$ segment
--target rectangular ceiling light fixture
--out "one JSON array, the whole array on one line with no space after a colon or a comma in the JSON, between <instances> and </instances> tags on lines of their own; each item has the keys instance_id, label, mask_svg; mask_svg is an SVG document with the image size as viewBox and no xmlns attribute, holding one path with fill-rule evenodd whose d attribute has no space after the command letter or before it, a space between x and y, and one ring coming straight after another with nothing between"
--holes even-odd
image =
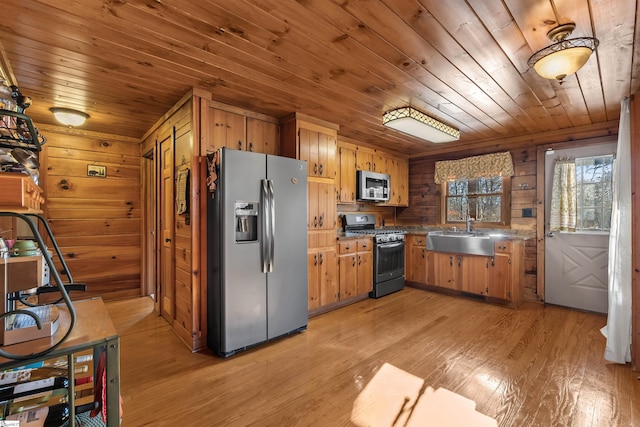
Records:
<instances>
[{"instance_id":1,"label":"rectangular ceiling light fixture","mask_svg":"<svg viewBox=\"0 0 640 427\"><path fill-rule=\"evenodd\" d=\"M460 139L460 131L411 107L404 107L386 112L383 116L383 125L422 139L435 143L442 143L455 141Z\"/></svg>"}]
</instances>

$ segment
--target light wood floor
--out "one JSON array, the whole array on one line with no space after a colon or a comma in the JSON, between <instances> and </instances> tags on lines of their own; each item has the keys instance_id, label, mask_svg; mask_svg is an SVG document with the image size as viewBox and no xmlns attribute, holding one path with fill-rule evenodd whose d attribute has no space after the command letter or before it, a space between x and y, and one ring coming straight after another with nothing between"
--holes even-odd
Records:
<instances>
[{"instance_id":1,"label":"light wood floor","mask_svg":"<svg viewBox=\"0 0 640 427\"><path fill-rule=\"evenodd\" d=\"M640 426L640 382L629 367L606 363L603 359L604 339L598 330L605 324L605 317L561 308L528 303L515 310L409 288L378 300L368 300L311 319L307 331L226 359L219 359L206 352L192 354L174 335L167 324L153 313L151 300L147 298L110 302L106 304L121 337L121 379L125 427L156 426L348 426L352 402L384 361L425 379L429 386L446 388L476 401L478 410L497 419L500 426Z\"/></svg>"}]
</instances>

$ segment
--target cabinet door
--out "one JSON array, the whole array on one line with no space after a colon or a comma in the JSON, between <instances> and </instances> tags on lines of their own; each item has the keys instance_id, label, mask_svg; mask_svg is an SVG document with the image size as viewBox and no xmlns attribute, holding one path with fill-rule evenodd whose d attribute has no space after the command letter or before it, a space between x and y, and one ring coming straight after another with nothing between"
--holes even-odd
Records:
<instances>
[{"instance_id":1,"label":"cabinet door","mask_svg":"<svg viewBox=\"0 0 640 427\"><path fill-rule=\"evenodd\" d=\"M355 203L356 183L356 162L355 158L356 154L355 150L345 147L340 147L339 154L340 171L339 198L340 203Z\"/></svg>"},{"instance_id":2,"label":"cabinet door","mask_svg":"<svg viewBox=\"0 0 640 427\"><path fill-rule=\"evenodd\" d=\"M316 251L315 253L308 253L308 309L311 310L320 307L320 278L319 255Z\"/></svg>"},{"instance_id":3,"label":"cabinet door","mask_svg":"<svg viewBox=\"0 0 640 427\"><path fill-rule=\"evenodd\" d=\"M221 110L215 109L211 109L211 121L210 136L213 140L214 150L224 146L229 148L242 150L246 149L245 142L245 117L242 115Z\"/></svg>"},{"instance_id":4,"label":"cabinet door","mask_svg":"<svg viewBox=\"0 0 640 427\"><path fill-rule=\"evenodd\" d=\"M253 118L247 118L247 150L249 151L275 155L279 154L278 153L279 129L277 124Z\"/></svg>"},{"instance_id":5,"label":"cabinet door","mask_svg":"<svg viewBox=\"0 0 640 427\"><path fill-rule=\"evenodd\" d=\"M319 191L320 193L319 183L314 181L308 181L308 230L317 230L319 226Z\"/></svg>"},{"instance_id":6,"label":"cabinet door","mask_svg":"<svg viewBox=\"0 0 640 427\"><path fill-rule=\"evenodd\" d=\"M357 293L357 257L356 253L351 253L347 254L339 255L339 275L340 299L346 299L355 296Z\"/></svg>"},{"instance_id":7,"label":"cabinet door","mask_svg":"<svg viewBox=\"0 0 640 427\"><path fill-rule=\"evenodd\" d=\"M317 157L318 165L318 176L321 177L333 179L336 177L336 167L337 145L336 138L330 135L319 132L317 133L318 147Z\"/></svg>"},{"instance_id":8,"label":"cabinet door","mask_svg":"<svg viewBox=\"0 0 640 427\"><path fill-rule=\"evenodd\" d=\"M366 294L373 290L373 252L358 252L357 281L357 295Z\"/></svg>"},{"instance_id":9,"label":"cabinet door","mask_svg":"<svg viewBox=\"0 0 640 427\"><path fill-rule=\"evenodd\" d=\"M373 171L373 153L361 150L356 150L356 169L358 170Z\"/></svg>"},{"instance_id":10,"label":"cabinet door","mask_svg":"<svg viewBox=\"0 0 640 427\"><path fill-rule=\"evenodd\" d=\"M387 158L380 154L376 153L372 155L372 170L375 172L387 174Z\"/></svg>"},{"instance_id":11,"label":"cabinet door","mask_svg":"<svg viewBox=\"0 0 640 427\"><path fill-rule=\"evenodd\" d=\"M402 160L398 160L397 164L395 184L391 184L395 185L397 196L397 202L398 206L409 206L409 187L408 183L409 177L409 166L407 161Z\"/></svg>"},{"instance_id":12,"label":"cabinet door","mask_svg":"<svg viewBox=\"0 0 640 427\"><path fill-rule=\"evenodd\" d=\"M335 188L334 183L317 182L318 206L317 216L318 220L318 229L329 230L335 229L336 223L336 211Z\"/></svg>"},{"instance_id":13,"label":"cabinet door","mask_svg":"<svg viewBox=\"0 0 640 427\"><path fill-rule=\"evenodd\" d=\"M460 273L461 282L460 287L462 291L482 295L486 294L489 257L471 256L457 256L461 260Z\"/></svg>"},{"instance_id":14,"label":"cabinet door","mask_svg":"<svg viewBox=\"0 0 640 427\"><path fill-rule=\"evenodd\" d=\"M434 263L435 285L440 287L457 290L458 286L456 278L458 270L458 257L455 255L446 253L434 252Z\"/></svg>"},{"instance_id":15,"label":"cabinet door","mask_svg":"<svg viewBox=\"0 0 640 427\"><path fill-rule=\"evenodd\" d=\"M335 249L323 250L319 255L320 275L320 306L322 306L339 301L338 268L338 261L336 251Z\"/></svg>"},{"instance_id":16,"label":"cabinet door","mask_svg":"<svg viewBox=\"0 0 640 427\"><path fill-rule=\"evenodd\" d=\"M427 275L427 252L425 246L412 246L410 255L411 263L408 273L409 273L409 280L413 282L425 284L427 283L426 277Z\"/></svg>"},{"instance_id":17,"label":"cabinet door","mask_svg":"<svg viewBox=\"0 0 640 427\"><path fill-rule=\"evenodd\" d=\"M434 257L434 253L427 250L426 251L426 259L427 264L426 283L429 285L434 285L435 283L435 270Z\"/></svg>"},{"instance_id":18,"label":"cabinet door","mask_svg":"<svg viewBox=\"0 0 640 427\"><path fill-rule=\"evenodd\" d=\"M385 204L392 206L397 206L398 202L398 180L397 173L398 161L395 159L387 159L387 173L390 178L390 182L389 201Z\"/></svg>"},{"instance_id":19,"label":"cabinet door","mask_svg":"<svg viewBox=\"0 0 640 427\"><path fill-rule=\"evenodd\" d=\"M318 149L319 151L318 142L318 132L303 128L299 128L299 150L300 160L305 160L308 164L308 176L319 176Z\"/></svg>"},{"instance_id":20,"label":"cabinet door","mask_svg":"<svg viewBox=\"0 0 640 427\"><path fill-rule=\"evenodd\" d=\"M487 295L489 296L506 300L511 300L511 258L510 254L496 253L494 256L489 268L487 291Z\"/></svg>"}]
</instances>

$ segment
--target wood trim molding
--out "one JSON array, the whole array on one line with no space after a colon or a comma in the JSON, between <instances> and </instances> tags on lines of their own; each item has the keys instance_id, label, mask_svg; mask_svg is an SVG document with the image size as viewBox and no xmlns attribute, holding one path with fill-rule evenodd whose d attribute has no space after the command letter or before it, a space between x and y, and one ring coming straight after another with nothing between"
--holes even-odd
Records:
<instances>
[{"instance_id":1,"label":"wood trim molding","mask_svg":"<svg viewBox=\"0 0 640 427\"><path fill-rule=\"evenodd\" d=\"M545 155L546 147L538 146L536 158L536 186L537 190L536 211L537 212L536 219L536 292L539 301L544 302L545 298L545 207Z\"/></svg>"}]
</instances>

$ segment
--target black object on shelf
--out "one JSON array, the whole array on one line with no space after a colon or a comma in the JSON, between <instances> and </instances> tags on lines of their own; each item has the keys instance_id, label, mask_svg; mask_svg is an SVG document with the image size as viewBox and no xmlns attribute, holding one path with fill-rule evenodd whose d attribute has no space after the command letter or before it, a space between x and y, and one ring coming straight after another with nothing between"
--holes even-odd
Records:
<instances>
[{"instance_id":1,"label":"black object on shelf","mask_svg":"<svg viewBox=\"0 0 640 427\"><path fill-rule=\"evenodd\" d=\"M27 115L17 112L8 110L0 109L0 148L11 148L9 149L20 148L30 150L40 151L42 146L47 141L43 135L39 134L32 121Z\"/></svg>"}]
</instances>

